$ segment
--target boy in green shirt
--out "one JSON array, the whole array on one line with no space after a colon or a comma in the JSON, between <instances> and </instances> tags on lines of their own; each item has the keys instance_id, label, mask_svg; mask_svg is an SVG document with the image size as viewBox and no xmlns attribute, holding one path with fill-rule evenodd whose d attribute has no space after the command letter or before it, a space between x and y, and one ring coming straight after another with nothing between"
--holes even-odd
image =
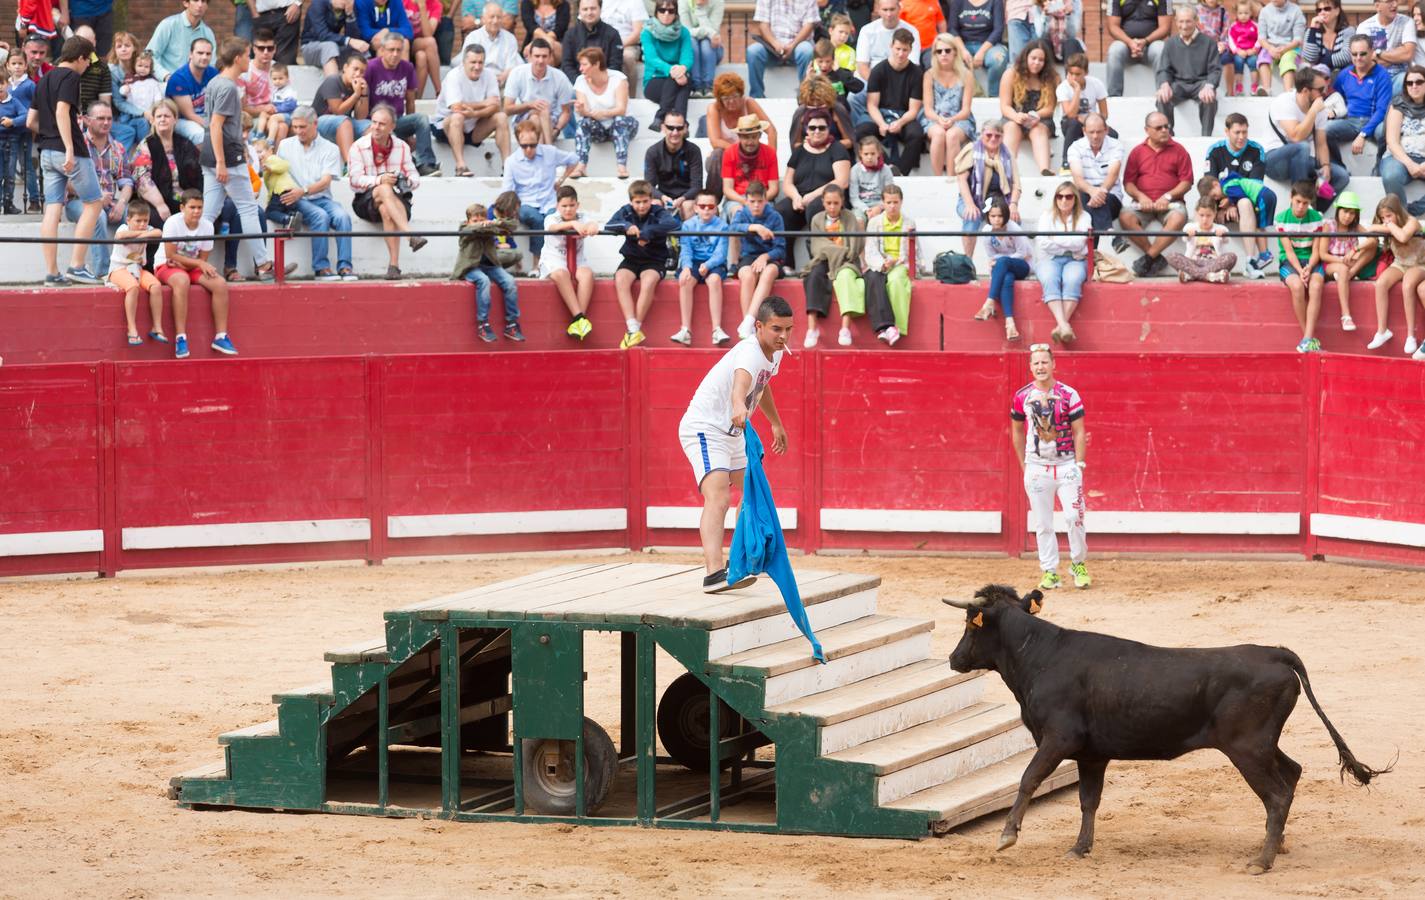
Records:
<instances>
[{"instance_id":1,"label":"boy in green shirt","mask_svg":"<svg viewBox=\"0 0 1425 900\"><path fill-rule=\"evenodd\" d=\"M1316 195L1316 184L1304 179L1292 184L1289 208L1278 213L1275 220L1276 230L1283 236L1279 238L1280 276L1290 291L1293 307L1304 336L1295 349L1301 353L1320 351L1321 347L1314 333L1320 310L1324 283L1324 270L1321 260L1324 241L1324 219L1313 205Z\"/></svg>"}]
</instances>

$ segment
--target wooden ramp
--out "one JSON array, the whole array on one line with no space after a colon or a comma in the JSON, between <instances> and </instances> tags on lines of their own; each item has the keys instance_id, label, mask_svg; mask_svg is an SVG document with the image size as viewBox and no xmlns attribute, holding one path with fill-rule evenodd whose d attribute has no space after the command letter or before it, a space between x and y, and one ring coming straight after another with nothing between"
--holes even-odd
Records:
<instances>
[{"instance_id":1,"label":"wooden ramp","mask_svg":"<svg viewBox=\"0 0 1425 900\"><path fill-rule=\"evenodd\" d=\"M878 577L806 568L796 574L807 613L825 651L826 663L817 665L770 578L741 591L703 595L700 569L677 564L572 564L387 611L384 633L327 652L331 680L276 694L277 718L220 735L224 761L175 777L170 794L185 806L246 806L384 815L433 814L455 819L566 820L919 838L1010 805L1033 745L1015 706L983 701L983 675L957 673L930 653L933 621L877 614ZM589 631L620 632L622 650L620 749L583 712L583 635ZM654 658L660 648L687 669L655 706ZM656 792L690 773L703 772L709 784L693 797L668 804ZM733 822L724 807L767 798L764 820ZM1070 763L1045 783L1041 793L1077 780Z\"/></svg>"}]
</instances>

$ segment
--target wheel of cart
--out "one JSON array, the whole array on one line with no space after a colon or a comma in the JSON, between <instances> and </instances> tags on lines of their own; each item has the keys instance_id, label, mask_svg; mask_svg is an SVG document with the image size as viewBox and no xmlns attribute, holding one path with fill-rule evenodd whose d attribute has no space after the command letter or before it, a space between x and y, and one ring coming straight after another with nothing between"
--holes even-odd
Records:
<instances>
[{"instance_id":1,"label":"wheel of cart","mask_svg":"<svg viewBox=\"0 0 1425 900\"><path fill-rule=\"evenodd\" d=\"M538 813L550 815L574 815L576 811L576 775L575 766L576 742L572 740L528 739L523 741L522 766L524 800L527 806ZM618 759L613 743L605 729L585 716L582 727L585 768L584 776L585 814L593 814L607 799L616 774Z\"/></svg>"},{"instance_id":2,"label":"wheel of cart","mask_svg":"<svg viewBox=\"0 0 1425 900\"><path fill-rule=\"evenodd\" d=\"M669 756L684 767L699 771L707 771L709 766L710 689L692 673L684 673L671 683L659 701L656 718L658 735ZM737 735L742 724L741 717L719 698L718 719L719 741ZM734 761L729 758L721 761L721 768L727 768Z\"/></svg>"}]
</instances>

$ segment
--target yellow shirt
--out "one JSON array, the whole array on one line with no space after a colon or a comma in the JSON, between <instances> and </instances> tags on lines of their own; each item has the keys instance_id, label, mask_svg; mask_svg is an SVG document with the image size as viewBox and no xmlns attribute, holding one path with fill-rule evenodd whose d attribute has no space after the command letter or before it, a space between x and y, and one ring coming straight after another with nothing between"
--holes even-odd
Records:
<instances>
[{"instance_id":1,"label":"yellow shirt","mask_svg":"<svg viewBox=\"0 0 1425 900\"><path fill-rule=\"evenodd\" d=\"M856 52L854 47L848 42L835 48L834 55L835 64L837 68L845 69L854 73L856 65Z\"/></svg>"},{"instance_id":2,"label":"yellow shirt","mask_svg":"<svg viewBox=\"0 0 1425 900\"><path fill-rule=\"evenodd\" d=\"M900 258L901 238L898 236L887 236L882 238L882 246L884 255L889 258ZM885 218L882 223L882 232L899 232L903 230L904 217L893 222Z\"/></svg>"},{"instance_id":3,"label":"yellow shirt","mask_svg":"<svg viewBox=\"0 0 1425 900\"><path fill-rule=\"evenodd\" d=\"M301 187L291 175L288 161L274 154L268 157L262 165L263 173L263 180L270 194L276 196Z\"/></svg>"}]
</instances>

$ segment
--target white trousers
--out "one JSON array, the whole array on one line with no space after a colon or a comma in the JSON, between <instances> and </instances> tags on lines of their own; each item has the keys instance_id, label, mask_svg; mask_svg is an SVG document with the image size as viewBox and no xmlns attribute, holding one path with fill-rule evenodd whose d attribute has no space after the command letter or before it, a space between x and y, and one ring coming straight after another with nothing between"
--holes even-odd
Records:
<instances>
[{"instance_id":1,"label":"white trousers","mask_svg":"<svg viewBox=\"0 0 1425 900\"><path fill-rule=\"evenodd\" d=\"M1038 554L1042 571L1057 571L1060 559L1059 547L1053 524L1054 500L1056 492L1066 520L1071 562L1083 562L1086 557L1086 535L1084 523L1085 502L1082 472L1074 462L1062 465L1047 466L1030 463L1024 468L1024 485L1029 501L1032 521L1036 535Z\"/></svg>"}]
</instances>

